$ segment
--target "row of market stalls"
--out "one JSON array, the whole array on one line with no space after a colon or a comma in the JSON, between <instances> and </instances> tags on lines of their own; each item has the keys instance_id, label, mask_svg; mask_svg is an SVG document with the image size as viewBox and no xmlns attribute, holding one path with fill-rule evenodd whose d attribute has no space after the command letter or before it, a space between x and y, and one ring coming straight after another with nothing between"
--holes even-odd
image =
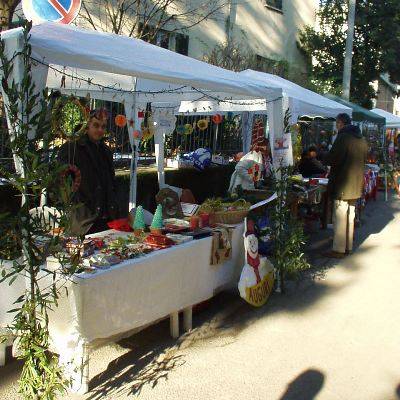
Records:
<instances>
[{"instance_id":1,"label":"row of market stalls","mask_svg":"<svg viewBox=\"0 0 400 400\"><path fill-rule=\"evenodd\" d=\"M58 90L65 94L124 103L126 116L133 123L128 125L129 137L133 154L131 166L129 208L136 208L138 146L141 136L134 134L142 127L143 113L149 103L160 115L155 120L155 138L159 188L165 187L164 160L164 139L176 114L198 114L241 113L243 119L242 128L244 153L249 150L252 130L252 118L255 113L268 115L270 143L284 136L284 114L289 110L290 124L296 124L301 116L331 118L342 112L355 116L353 107L317 94L279 77L250 70L234 73L135 39L58 24L45 23L32 27L29 40L32 50L32 76L39 94L45 87ZM209 234L200 240L183 241L172 247L167 241L150 254L143 254L143 244L121 233L108 232L91 239L106 243L123 243L127 249L135 248L135 257L122 259L115 265L103 265L99 268L86 269L73 276L69 298L59 299L59 306L50 317L52 345L63 363L73 362L72 374L75 389L84 392L88 390L88 374L90 350L110 337L120 337L169 316L173 336L179 335L179 312L184 312L184 329L191 329L192 306L208 299L224 288L237 285L244 261L243 236L244 227L241 222ZM23 79L23 64L17 54L24 46L22 29L2 32L8 58L14 57L13 80L18 83ZM1 290L0 313L0 329L8 324L13 315L5 313L24 288L24 278ZM256 289L252 302L272 288L271 279L272 269L268 269L268 274L251 283ZM47 259L47 270L54 268L58 260ZM16 171L21 172L21 160L15 157ZM4 347L0 347L0 363L4 361ZM218 248L220 242L226 243L223 249ZM10 135L18 135L18 131L11 131ZM272 145L271 149L273 160L275 149ZM234 211L243 217L240 209Z\"/></svg>"}]
</instances>

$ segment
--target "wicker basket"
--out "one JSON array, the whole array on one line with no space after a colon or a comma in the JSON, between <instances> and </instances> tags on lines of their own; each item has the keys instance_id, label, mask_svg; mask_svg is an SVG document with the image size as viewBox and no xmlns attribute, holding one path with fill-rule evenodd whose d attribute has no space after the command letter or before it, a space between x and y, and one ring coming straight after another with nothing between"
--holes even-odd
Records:
<instances>
[{"instance_id":1,"label":"wicker basket","mask_svg":"<svg viewBox=\"0 0 400 400\"><path fill-rule=\"evenodd\" d=\"M247 215L249 211L250 210L238 210L236 211L221 211L213 213L210 214L210 223L213 224L221 223L222 224L238 224L242 222Z\"/></svg>"}]
</instances>

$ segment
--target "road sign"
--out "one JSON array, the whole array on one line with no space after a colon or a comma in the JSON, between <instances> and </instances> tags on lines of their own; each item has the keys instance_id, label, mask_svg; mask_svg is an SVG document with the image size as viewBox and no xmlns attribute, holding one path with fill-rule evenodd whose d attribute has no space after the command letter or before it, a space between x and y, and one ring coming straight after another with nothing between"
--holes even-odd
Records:
<instances>
[{"instance_id":1,"label":"road sign","mask_svg":"<svg viewBox=\"0 0 400 400\"><path fill-rule=\"evenodd\" d=\"M22 7L26 18L35 24L46 21L57 22L65 24L70 24L77 16L81 7L81 0L22 0Z\"/></svg>"}]
</instances>

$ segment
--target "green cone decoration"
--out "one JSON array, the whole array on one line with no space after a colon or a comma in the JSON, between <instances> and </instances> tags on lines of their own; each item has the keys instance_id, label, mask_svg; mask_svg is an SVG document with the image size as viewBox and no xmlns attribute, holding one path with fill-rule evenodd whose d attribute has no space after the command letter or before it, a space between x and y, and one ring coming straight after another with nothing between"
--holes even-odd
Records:
<instances>
[{"instance_id":1,"label":"green cone decoration","mask_svg":"<svg viewBox=\"0 0 400 400\"><path fill-rule=\"evenodd\" d=\"M143 229L145 228L144 213L143 208L142 206L138 206L136 210L135 215L133 226L133 229L136 230Z\"/></svg>"},{"instance_id":2,"label":"green cone decoration","mask_svg":"<svg viewBox=\"0 0 400 400\"><path fill-rule=\"evenodd\" d=\"M161 229L163 226L163 219L162 210L162 206L160 203L157 207L157 208L152 221L151 228L156 229Z\"/></svg>"}]
</instances>

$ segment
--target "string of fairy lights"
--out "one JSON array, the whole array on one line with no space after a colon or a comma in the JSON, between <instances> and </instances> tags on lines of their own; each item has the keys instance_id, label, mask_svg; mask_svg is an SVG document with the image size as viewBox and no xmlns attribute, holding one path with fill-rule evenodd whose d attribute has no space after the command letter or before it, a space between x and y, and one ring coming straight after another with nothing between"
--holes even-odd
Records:
<instances>
[{"instance_id":1,"label":"string of fairy lights","mask_svg":"<svg viewBox=\"0 0 400 400\"><path fill-rule=\"evenodd\" d=\"M209 92L192 86L192 87L185 85L173 88L167 88L160 90L156 90L152 91L148 90L141 90L135 89L129 90L121 88L117 83L113 85L107 85L94 81L93 79L81 76L77 73L70 73L65 70L49 64L35 58L31 57L32 61L47 67L56 73L61 75L61 81L60 86L62 87L65 82L66 77L81 84L82 83L98 88L104 92L115 92L115 97L119 94L132 94L133 97L136 94L149 95L154 97L163 94L195 92L202 96L198 100L202 98L207 98L214 101L218 104L222 103L240 106L265 106L283 98L280 96L270 100L265 99L261 100L249 100L247 101L235 100L231 97L221 99L220 97L216 96ZM161 108L176 108L174 107L158 107ZM213 107L208 107L210 111ZM80 86L75 88L76 89L80 89ZM205 107L203 111L206 111Z\"/></svg>"}]
</instances>

